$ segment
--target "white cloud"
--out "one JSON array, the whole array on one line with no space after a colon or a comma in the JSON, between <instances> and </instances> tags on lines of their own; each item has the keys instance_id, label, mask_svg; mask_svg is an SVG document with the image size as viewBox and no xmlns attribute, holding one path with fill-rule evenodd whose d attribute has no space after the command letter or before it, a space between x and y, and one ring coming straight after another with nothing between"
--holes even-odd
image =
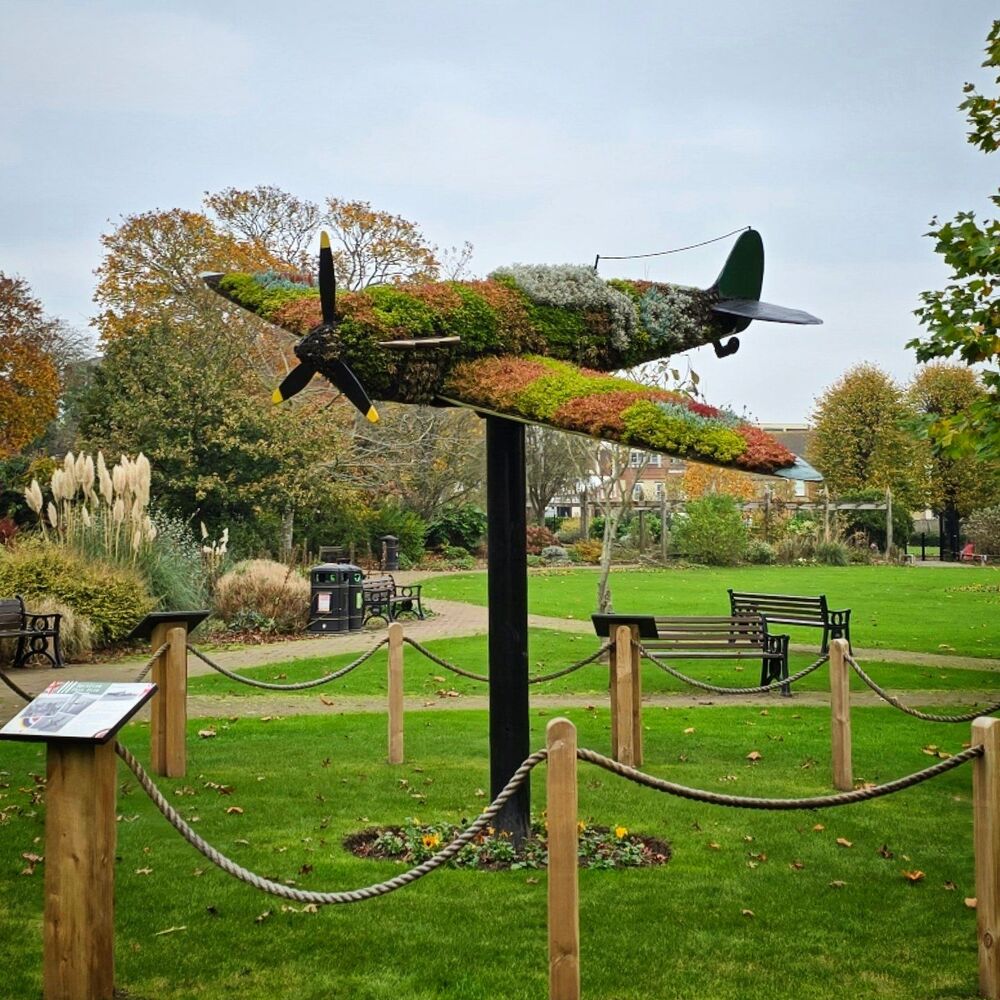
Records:
<instances>
[{"instance_id":1,"label":"white cloud","mask_svg":"<svg viewBox=\"0 0 1000 1000\"><path fill-rule=\"evenodd\" d=\"M0 36L0 88L9 112L29 113L38 110L102 112L188 113L200 105L210 115L242 104L246 93L244 82L253 61L253 49L238 31L200 16L166 10L119 10L104 4L16 2L4 4L3 32Z\"/></svg>"}]
</instances>

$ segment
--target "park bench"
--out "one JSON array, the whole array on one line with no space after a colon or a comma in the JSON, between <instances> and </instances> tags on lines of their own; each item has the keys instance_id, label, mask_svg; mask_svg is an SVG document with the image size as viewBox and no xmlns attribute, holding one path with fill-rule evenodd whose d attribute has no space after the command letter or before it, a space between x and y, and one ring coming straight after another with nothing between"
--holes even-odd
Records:
<instances>
[{"instance_id":1,"label":"park bench","mask_svg":"<svg viewBox=\"0 0 1000 1000\"><path fill-rule=\"evenodd\" d=\"M425 618L421 600L421 585L398 585L390 574L384 574L377 577L368 577L362 580L364 623L373 618L381 618L388 622L396 621L400 614L410 613L421 619Z\"/></svg>"},{"instance_id":2,"label":"park bench","mask_svg":"<svg viewBox=\"0 0 1000 1000\"><path fill-rule=\"evenodd\" d=\"M8 599L0 599L0 639L16 640L16 648L12 666L16 668L23 666L36 657L41 657L49 661L53 667L63 667L59 632L61 615L28 612L21 596ZM49 639L51 639L53 652L49 652Z\"/></svg>"},{"instance_id":3,"label":"park bench","mask_svg":"<svg viewBox=\"0 0 1000 1000\"><path fill-rule=\"evenodd\" d=\"M766 621L758 615L746 614L729 617L702 616L698 617L655 617L656 636L642 639L642 645L653 658L668 661L681 659L704 660L728 659L743 660L748 659L761 661L761 687L788 677L788 651L789 637L783 634L773 635L768 632ZM786 684L782 689L782 695L789 696L790 692Z\"/></svg>"},{"instance_id":4,"label":"park bench","mask_svg":"<svg viewBox=\"0 0 1000 1000\"><path fill-rule=\"evenodd\" d=\"M768 623L823 628L821 655L828 653L830 638L845 638L850 646L850 609L831 610L828 606L826 596L821 595L814 597L766 594L739 592L729 589L730 609L733 615L759 615Z\"/></svg>"}]
</instances>

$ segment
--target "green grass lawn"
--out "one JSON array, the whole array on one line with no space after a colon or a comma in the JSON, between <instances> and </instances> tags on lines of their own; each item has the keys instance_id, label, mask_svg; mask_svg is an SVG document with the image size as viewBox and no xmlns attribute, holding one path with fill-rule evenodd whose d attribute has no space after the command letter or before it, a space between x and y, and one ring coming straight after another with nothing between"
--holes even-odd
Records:
<instances>
[{"instance_id":1,"label":"green grass lawn","mask_svg":"<svg viewBox=\"0 0 1000 1000\"><path fill-rule=\"evenodd\" d=\"M814 595L826 593L831 608L852 608L852 641L856 646L994 657L1000 656L1000 572L994 567L919 568L879 566L744 567L728 568L692 568L643 571L613 570L611 580L615 611L670 615L726 615L729 611L727 588L756 592ZM546 570L529 573L529 608L532 613L587 621L595 606L597 574L592 570ZM486 605L486 576L482 572L427 579L423 591L432 605L434 597ZM793 641L818 642L819 629L792 629Z\"/></svg>"},{"instance_id":2,"label":"green grass lawn","mask_svg":"<svg viewBox=\"0 0 1000 1000\"><path fill-rule=\"evenodd\" d=\"M981 692L1000 689L1000 676L996 671L941 668L866 660L861 664L879 684L891 691L923 690L928 691L968 690ZM529 664L532 675L547 674L580 660L600 647L597 637L543 629L529 629ZM486 695L486 685L445 670L408 646L404 648L404 690L407 695L432 699L452 690L464 695ZM305 698L385 695L387 655L384 648L351 673L322 687L288 693ZM275 663L237 672L256 679L283 684L317 678L349 663L357 653L282 662L280 645L274 647ZM677 661L673 665L690 676L725 686L753 686L759 683L759 665L750 660L741 666L735 661ZM483 675L487 674L487 637L475 636L428 641L427 648L458 667ZM532 687L532 692L592 694L607 697L607 665L593 664L564 677ZM190 679L189 689L192 694L228 694L255 697L272 695L270 691L242 685L216 673ZM688 687L647 662L643 668L643 693L691 691ZM795 691L829 691L829 672L824 666L795 684ZM789 660L791 674L815 660L817 653L793 653ZM852 674L852 690L867 690L859 678Z\"/></svg>"},{"instance_id":3,"label":"green grass lawn","mask_svg":"<svg viewBox=\"0 0 1000 1000\"><path fill-rule=\"evenodd\" d=\"M785 1000L827 1000L831 997L968 1000L976 996L976 914L962 900L974 895L969 766L881 801L818 813L777 814L716 808L667 797L581 765L580 818L667 838L674 859L663 869L581 872L582 994L590 1000ZM121 766L117 874L117 981L131 1000L210 1000L227 997L382 1000L546 997L545 873L487 873L445 870L382 900L303 914L216 871L169 828ZM364 714L216 722L217 738L199 741L192 721L188 778L159 781L171 800L208 840L254 870L309 889L347 889L375 882L401 870L393 863L360 861L341 848L345 833L410 817L459 821L479 812L488 780L485 712L426 712L409 718L406 765L385 765L384 718ZM801 796L829 791L829 712L774 702L769 707L662 709L646 712L647 770L688 784L740 794ZM32 802L45 753L34 745L6 743L0 750L0 963L5 998L39 997L44 864L26 876L22 852L41 852L45 804ZM854 768L857 778L880 782L921 768L931 759L920 751L929 741L955 752L969 736L969 727L924 725L885 707L855 711ZM580 729L580 744L606 752L609 736L606 710L568 712ZM130 724L122 739L145 758L146 729ZM533 710L532 746L542 745L548 715ZM535 809L544 806L544 765L532 780ZM224 797L205 783L230 784L233 794ZM919 883L905 880L903 870L927 873Z\"/></svg>"}]
</instances>

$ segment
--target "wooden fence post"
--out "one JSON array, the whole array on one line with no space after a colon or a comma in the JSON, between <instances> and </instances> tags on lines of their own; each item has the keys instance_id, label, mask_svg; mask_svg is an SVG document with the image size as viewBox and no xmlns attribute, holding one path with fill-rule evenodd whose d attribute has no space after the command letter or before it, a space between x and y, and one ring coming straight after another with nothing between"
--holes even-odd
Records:
<instances>
[{"instance_id":1,"label":"wooden fence post","mask_svg":"<svg viewBox=\"0 0 1000 1000\"><path fill-rule=\"evenodd\" d=\"M829 665L831 692L831 740L833 783L836 790L847 791L853 789L850 688L850 669L845 658L849 650L848 642L843 638L831 640Z\"/></svg>"},{"instance_id":2,"label":"wooden fence post","mask_svg":"<svg viewBox=\"0 0 1000 1000\"><path fill-rule=\"evenodd\" d=\"M187 673L187 629L182 625L167 622L158 624L153 628L151 643L154 649L159 648L165 641L169 648L153 663L152 678L158 689L151 702L151 768L154 774L170 777L183 777L186 773Z\"/></svg>"},{"instance_id":3,"label":"wooden fence post","mask_svg":"<svg viewBox=\"0 0 1000 1000\"><path fill-rule=\"evenodd\" d=\"M390 764L402 764L404 760L404 723L403 700L404 657L403 642L403 627L399 622L392 622L388 628L388 759Z\"/></svg>"},{"instance_id":4,"label":"wooden fence post","mask_svg":"<svg viewBox=\"0 0 1000 1000\"><path fill-rule=\"evenodd\" d=\"M639 636L639 629L637 625L630 625L630 660L632 715L632 744L633 766L642 766L643 758L642 708L641 701L642 688L641 673L641 658L638 646Z\"/></svg>"},{"instance_id":5,"label":"wooden fence post","mask_svg":"<svg viewBox=\"0 0 1000 1000\"><path fill-rule=\"evenodd\" d=\"M546 731L548 753L547 768L548 884L549 1000L580 1000L578 855L578 832L577 737L575 727L566 718L555 718L549 722Z\"/></svg>"},{"instance_id":6,"label":"wooden fence post","mask_svg":"<svg viewBox=\"0 0 1000 1000\"><path fill-rule=\"evenodd\" d=\"M45 897L43 979L45 1000L111 1000L114 990L114 881L116 830L116 758L113 740L103 744L53 740L47 745L47 766L45 848Z\"/></svg>"},{"instance_id":7,"label":"wooden fence post","mask_svg":"<svg viewBox=\"0 0 1000 1000\"><path fill-rule=\"evenodd\" d=\"M984 746L984 754L973 762L974 853L975 863L979 980L980 993L989 1000L1000 999L1000 719L982 716L972 722L972 744Z\"/></svg>"},{"instance_id":8,"label":"wooden fence post","mask_svg":"<svg viewBox=\"0 0 1000 1000\"><path fill-rule=\"evenodd\" d=\"M630 766L634 764L633 720L632 632L628 625L619 625L615 631L615 637L612 679L612 755L615 760Z\"/></svg>"}]
</instances>

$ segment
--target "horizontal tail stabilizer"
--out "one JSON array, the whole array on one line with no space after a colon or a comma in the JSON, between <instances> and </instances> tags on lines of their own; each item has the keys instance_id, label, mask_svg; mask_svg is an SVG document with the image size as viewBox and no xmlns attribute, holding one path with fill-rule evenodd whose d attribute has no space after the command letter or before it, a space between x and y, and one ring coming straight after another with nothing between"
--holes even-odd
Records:
<instances>
[{"instance_id":1,"label":"horizontal tail stabilizer","mask_svg":"<svg viewBox=\"0 0 1000 1000\"><path fill-rule=\"evenodd\" d=\"M745 319L801 325L811 325L822 324L822 320L805 311L785 307L757 300L747 299L723 299L712 306L713 312Z\"/></svg>"}]
</instances>

